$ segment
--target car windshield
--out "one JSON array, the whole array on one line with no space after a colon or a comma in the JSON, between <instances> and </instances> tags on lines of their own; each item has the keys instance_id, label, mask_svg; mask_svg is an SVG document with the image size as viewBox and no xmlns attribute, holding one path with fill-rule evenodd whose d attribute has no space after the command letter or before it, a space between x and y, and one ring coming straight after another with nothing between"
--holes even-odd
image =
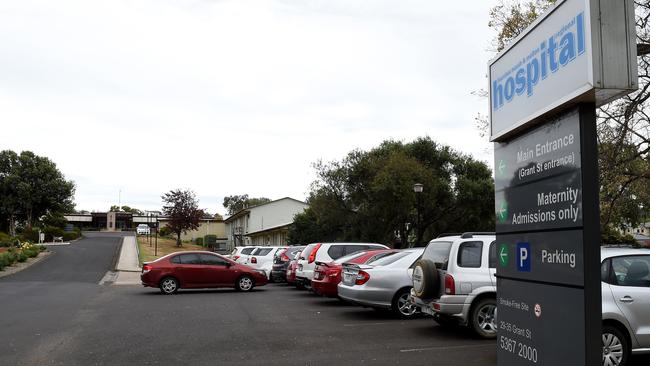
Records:
<instances>
[{"instance_id":1,"label":"car windshield","mask_svg":"<svg viewBox=\"0 0 650 366\"><path fill-rule=\"evenodd\" d=\"M367 253L366 251L359 251L361 252L356 252L340 258L334 261L334 263L341 264L349 261L359 257Z\"/></svg>"},{"instance_id":2,"label":"car windshield","mask_svg":"<svg viewBox=\"0 0 650 366\"><path fill-rule=\"evenodd\" d=\"M310 244L305 247L305 248L301 253L299 257L299 259L303 259L307 258L313 249L317 244Z\"/></svg>"},{"instance_id":3,"label":"car windshield","mask_svg":"<svg viewBox=\"0 0 650 366\"><path fill-rule=\"evenodd\" d=\"M376 266L383 266L391 264L411 254L411 252L393 252L383 257L374 259L366 263L366 264Z\"/></svg>"},{"instance_id":4,"label":"car windshield","mask_svg":"<svg viewBox=\"0 0 650 366\"><path fill-rule=\"evenodd\" d=\"M254 249L257 249L254 247L248 247L250 248L245 248L241 250L241 254L243 255L247 255L251 254Z\"/></svg>"},{"instance_id":5,"label":"car windshield","mask_svg":"<svg viewBox=\"0 0 650 366\"><path fill-rule=\"evenodd\" d=\"M422 259L428 260L435 264L438 269L446 270L448 264L452 242L448 241L434 241L429 243L425 250L423 254Z\"/></svg>"},{"instance_id":6,"label":"car windshield","mask_svg":"<svg viewBox=\"0 0 650 366\"><path fill-rule=\"evenodd\" d=\"M273 249L274 248L257 248L257 250L252 253L252 255L257 256L265 256L270 253Z\"/></svg>"}]
</instances>

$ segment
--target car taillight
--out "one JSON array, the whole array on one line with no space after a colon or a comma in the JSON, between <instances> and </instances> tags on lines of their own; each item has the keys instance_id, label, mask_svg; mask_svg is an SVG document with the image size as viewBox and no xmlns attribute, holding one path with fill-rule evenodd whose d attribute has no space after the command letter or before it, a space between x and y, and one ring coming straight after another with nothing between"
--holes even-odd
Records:
<instances>
[{"instance_id":1,"label":"car taillight","mask_svg":"<svg viewBox=\"0 0 650 366\"><path fill-rule=\"evenodd\" d=\"M291 260L286 254L288 252L288 248L287 250L283 250L280 255L280 260L283 262L287 262Z\"/></svg>"},{"instance_id":2,"label":"car taillight","mask_svg":"<svg viewBox=\"0 0 650 366\"><path fill-rule=\"evenodd\" d=\"M145 274L143 273L148 273L150 270L151 272L152 266L148 265L144 265L142 268L142 273Z\"/></svg>"},{"instance_id":3,"label":"car taillight","mask_svg":"<svg viewBox=\"0 0 650 366\"><path fill-rule=\"evenodd\" d=\"M321 246L322 244L320 244L320 243L316 245L309 256L308 261L308 263L313 263L315 260L317 252Z\"/></svg>"},{"instance_id":4,"label":"car taillight","mask_svg":"<svg viewBox=\"0 0 650 366\"><path fill-rule=\"evenodd\" d=\"M251 259L251 263L255 264L257 263L257 259L256 257L252 257Z\"/></svg>"},{"instance_id":5,"label":"car taillight","mask_svg":"<svg viewBox=\"0 0 650 366\"><path fill-rule=\"evenodd\" d=\"M239 258L241 257L237 255L236 255L232 257L232 260L235 261Z\"/></svg>"},{"instance_id":6,"label":"car taillight","mask_svg":"<svg viewBox=\"0 0 650 366\"><path fill-rule=\"evenodd\" d=\"M450 295L454 295L455 293L455 283L454 279L451 275L447 274L445 276L445 294Z\"/></svg>"},{"instance_id":7,"label":"car taillight","mask_svg":"<svg viewBox=\"0 0 650 366\"><path fill-rule=\"evenodd\" d=\"M369 274L367 272L363 271L359 271L359 272L357 275L355 283L357 285L362 285L366 283L370 278Z\"/></svg>"}]
</instances>

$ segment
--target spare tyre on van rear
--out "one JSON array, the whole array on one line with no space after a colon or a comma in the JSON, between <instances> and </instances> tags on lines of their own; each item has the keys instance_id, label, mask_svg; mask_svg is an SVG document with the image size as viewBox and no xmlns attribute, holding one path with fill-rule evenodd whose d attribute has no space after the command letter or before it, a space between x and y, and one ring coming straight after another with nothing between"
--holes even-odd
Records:
<instances>
[{"instance_id":1,"label":"spare tyre on van rear","mask_svg":"<svg viewBox=\"0 0 650 366\"><path fill-rule=\"evenodd\" d=\"M417 297L425 300L434 298L439 295L441 283L438 271L435 265L431 260L421 259L416 262L412 275L413 283L413 288Z\"/></svg>"}]
</instances>

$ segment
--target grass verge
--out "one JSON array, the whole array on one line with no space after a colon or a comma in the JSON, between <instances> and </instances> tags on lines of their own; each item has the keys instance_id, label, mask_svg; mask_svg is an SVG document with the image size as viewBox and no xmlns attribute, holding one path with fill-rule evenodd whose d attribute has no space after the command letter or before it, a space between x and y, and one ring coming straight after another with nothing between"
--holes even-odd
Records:
<instances>
[{"instance_id":1,"label":"grass verge","mask_svg":"<svg viewBox=\"0 0 650 366\"><path fill-rule=\"evenodd\" d=\"M141 266L143 262L152 261L165 255L175 252L183 251L204 250L204 247L189 243L183 243L181 247L177 247L174 239L159 237L157 243L157 257L155 254L155 241L152 237L150 245L147 236L138 236L137 238L139 249L139 259Z\"/></svg>"}]
</instances>

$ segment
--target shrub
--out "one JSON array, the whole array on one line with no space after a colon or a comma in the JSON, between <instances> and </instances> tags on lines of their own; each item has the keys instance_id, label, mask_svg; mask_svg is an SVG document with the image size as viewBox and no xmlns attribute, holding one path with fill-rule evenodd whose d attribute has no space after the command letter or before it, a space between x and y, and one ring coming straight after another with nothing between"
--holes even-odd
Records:
<instances>
[{"instance_id":1,"label":"shrub","mask_svg":"<svg viewBox=\"0 0 650 366\"><path fill-rule=\"evenodd\" d=\"M39 245L35 247L40 251L44 251L48 248L47 247L43 245Z\"/></svg>"},{"instance_id":2,"label":"shrub","mask_svg":"<svg viewBox=\"0 0 650 366\"><path fill-rule=\"evenodd\" d=\"M217 237L218 236L211 234L209 235L204 236L204 242L206 247L216 247Z\"/></svg>"},{"instance_id":3,"label":"shrub","mask_svg":"<svg viewBox=\"0 0 650 366\"><path fill-rule=\"evenodd\" d=\"M26 252L21 251L18 255L18 262L24 262L28 259L28 255L24 253Z\"/></svg>"},{"instance_id":4,"label":"shrub","mask_svg":"<svg viewBox=\"0 0 650 366\"><path fill-rule=\"evenodd\" d=\"M23 252L27 257L32 258L36 257L38 255L39 251L37 248L29 248L31 249L27 249L23 250Z\"/></svg>"},{"instance_id":5,"label":"shrub","mask_svg":"<svg viewBox=\"0 0 650 366\"><path fill-rule=\"evenodd\" d=\"M634 237L628 234L622 234L616 230L608 227L605 227L601 232L601 241L603 245L610 244L629 244L634 246L638 246L638 244L634 238Z\"/></svg>"},{"instance_id":6,"label":"shrub","mask_svg":"<svg viewBox=\"0 0 650 366\"><path fill-rule=\"evenodd\" d=\"M56 227L46 226L43 230L44 234L45 232L46 241L51 240L55 237L64 237L65 232L62 228Z\"/></svg>"},{"instance_id":7,"label":"shrub","mask_svg":"<svg viewBox=\"0 0 650 366\"><path fill-rule=\"evenodd\" d=\"M20 234L19 237L20 241L23 241L38 242L39 237L39 233L38 229L31 228L33 229L23 229Z\"/></svg>"},{"instance_id":8,"label":"shrub","mask_svg":"<svg viewBox=\"0 0 650 366\"><path fill-rule=\"evenodd\" d=\"M11 264L8 257L7 253L0 253L0 270L4 270L3 269Z\"/></svg>"},{"instance_id":9,"label":"shrub","mask_svg":"<svg viewBox=\"0 0 650 366\"><path fill-rule=\"evenodd\" d=\"M165 237L170 235L171 233L171 229L167 226L162 226L159 231L159 235Z\"/></svg>"},{"instance_id":10,"label":"shrub","mask_svg":"<svg viewBox=\"0 0 650 366\"><path fill-rule=\"evenodd\" d=\"M61 236L63 236L63 240L67 242L79 238L79 234L76 232L66 232Z\"/></svg>"},{"instance_id":11,"label":"shrub","mask_svg":"<svg viewBox=\"0 0 650 366\"><path fill-rule=\"evenodd\" d=\"M10 242L12 238L12 237L7 234L3 232L0 232L0 242Z\"/></svg>"},{"instance_id":12,"label":"shrub","mask_svg":"<svg viewBox=\"0 0 650 366\"><path fill-rule=\"evenodd\" d=\"M195 239L195 244L198 245L203 246L203 238L200 237Z\"/></svg>"}]
</instances>

